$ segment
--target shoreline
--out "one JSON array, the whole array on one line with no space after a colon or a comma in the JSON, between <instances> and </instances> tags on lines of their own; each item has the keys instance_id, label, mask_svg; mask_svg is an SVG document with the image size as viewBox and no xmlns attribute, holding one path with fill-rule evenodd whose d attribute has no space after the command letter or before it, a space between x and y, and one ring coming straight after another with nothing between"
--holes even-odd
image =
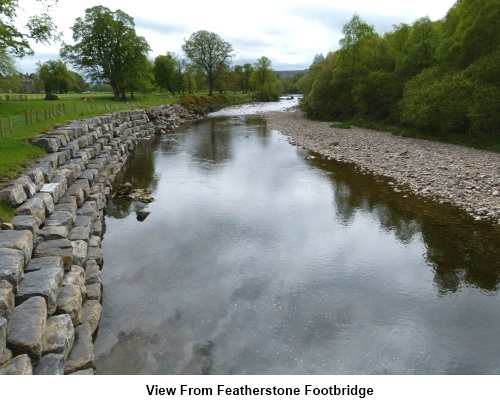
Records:
<instances>
[{"instance_id":1,"label":"shoreline","mask_svg":"<svg viewBox=\"0 0 500 405\"><path fill-rule=\"evenodd\" d=\"M299 109L286 112L281 111L265 112L261 115L272 128L287 136L289 143L299 146L319 154L327 159L357 164L362 172L388 177L394 179L388 184L397 192L402 192L401 187L407 188L414 194L434 199L442 204L450 204L463 209L476 220L486 221L500 225L500 154L466 147L412 138L404 138L389 133L354 127L349 129L332 128L330 122L311 121Z\"/></svg>"}]
</instances>

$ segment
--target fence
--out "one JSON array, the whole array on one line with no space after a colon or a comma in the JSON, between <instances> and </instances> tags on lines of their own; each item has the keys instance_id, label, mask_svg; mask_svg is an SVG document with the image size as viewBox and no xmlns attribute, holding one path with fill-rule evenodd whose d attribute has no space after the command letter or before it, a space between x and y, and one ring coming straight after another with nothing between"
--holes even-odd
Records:
<instances>
[{"instance_id":1,"label":"fence","mask_svg":"<svg viewBox=\"0 0 500 405\"><path fill-rule=\"evenodd\" d=\"M88 116L101 113L126 109L137 108L136 103L126 103L118 105L113 103L95 102L89 97L82 97L82 101L70 103L60 103L42 108L25 110L23 114L16 114L0 117L0 137L34 125L40 122L45 122L50 121L55 122L57 118L61 117L72 116L71 119L75 119L78 116Z\"/></svg>"}]
</instances>

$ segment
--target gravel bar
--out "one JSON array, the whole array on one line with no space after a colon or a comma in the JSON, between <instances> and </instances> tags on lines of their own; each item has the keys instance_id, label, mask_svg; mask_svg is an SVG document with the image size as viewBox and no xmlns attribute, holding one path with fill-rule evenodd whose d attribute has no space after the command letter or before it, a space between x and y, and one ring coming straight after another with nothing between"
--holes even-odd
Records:
<instances>
[{"instance_id":1,"label":"gravel bar","mask_svg":"<svg viewBox=\"0 0 500 405\"><path fill-rule=\"evenodd\" d=\"M333 160L354 163L364 172L390 177L394 180L388 183L398 192L403 187L408 187L414 194L435 199L441 203L455 205L463 209L477 220L489 221L500 225L500 154L466 147L418 139L400 137L389 133L353 127L349 129L331 128L332 122L313 121L305 118L302 111L294 109L289 111L266 112L262 114L272 128L287 136L290 144L297 145Z\"/></svg>"}]
</instances>

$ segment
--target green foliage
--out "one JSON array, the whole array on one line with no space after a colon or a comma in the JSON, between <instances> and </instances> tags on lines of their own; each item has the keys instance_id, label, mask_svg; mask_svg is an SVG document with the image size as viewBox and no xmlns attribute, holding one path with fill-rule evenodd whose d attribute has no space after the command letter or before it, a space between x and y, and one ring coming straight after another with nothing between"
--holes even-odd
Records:
<instances>
[{"instance_id":1,"label":"green foliage","mask_svg":"<svg viewBox=\"0 0 500 405\"><path fill-rule=\"evenodd\" d=\"M340 49L324 58L316 57L307 74L299 80L298 87L304 95L303 107L310 116L345 120L357 117L374 118L399 125L403 124L426 130L439 132L444 136L450 133L465 133L475 139L482 137L500 137L500 95L500 50L500 31L497 26L500 19L500 0L458 0L442 21L432 21L427 17L418 19L411 24L395 25L393 31L380 36L356 14L343 28L344 37L340 41Z\"/></svg>"},{"instance_id":2,"label":"green foliage","mask_svg":"<svg viewBox=\"0 0 500 405\"><path fill-rule=\"evenodd\" d=\"M69 89L71 85L75 83L75 77L67 68L66 64L60 60L50 60L42 64L40 62L38 65L37 73L41 81L43 82L47 99L51 98L53 91L60 93L66 93Z\"/></svg>"},{"instance_id":3,"label":"green foliage","mask_svg":"<svg viewBox=\"0 0 500 405\"><path fill-rule=\"evenodd\" d=\"M19 57L33 54L29 41L30 39L36 42L46 44L58 38L58 33L50 15L51 10L58 0L35 0L42 5L43 11L39 14L30 16L24 30L19 30L15 25L19 4L19 0L2 0L0 3L0 49L4 52Z\"/></svg>"},{"instance_id":4,"label":"green foliage","mask_svg":"<svg viewBox=\"0 0 500 405\"><path fill-rule=\"evenodd\" d=\"M271 67L271 60L264 56L259 58L254 67L254 69L250 77L250 86L255 92L255 96L262 101L270 101L279 99L279 97L283 92L283 88L281 83L276 76Z\"/></svg>"},{"instance_id":5,"label":"green foliage","mask_svg":"<svg viewBox=\"0 0 500 405\"><path fill-rule=\"evenodd\" d=\"M213 95L214 86L218 77L227 71L233 55L233 48L231 44L225 41L217 34L203 30L192 34L185 42L182 46L183 51L189 59L205 73L209 88L209 95Z\"/></svg>"},{"instance_id":6,"label":"green foliage","mask_svg":"<svg viewBox=\"0 0 500 405\"><path fill-rule=\"evenodd\" d=\"M129 90L133 91L142 86L142 82L145 76L150 75L150 66L147 62L147 53L151 50L145 38L136 35L133 18L120 10L112 11L104 6L97 6L86 9L84 18L78 17L72 27L75 45L63 44L60 53L62 58L83 71L92 82L105 82L112 87L115 99L125 99L125 92Z\"/></svg>"}]
</instances>

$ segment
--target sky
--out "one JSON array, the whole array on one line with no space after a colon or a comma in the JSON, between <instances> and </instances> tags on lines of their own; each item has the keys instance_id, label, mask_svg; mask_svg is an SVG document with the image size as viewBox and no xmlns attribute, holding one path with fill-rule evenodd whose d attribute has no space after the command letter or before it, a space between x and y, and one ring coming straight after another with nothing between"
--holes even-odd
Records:
<instances>
[{"instance_id":1,"label":"sky","mask_svg":"<svg viewBox=\"0 0 500 405\"><path fill-rule=\"evenodd\" d=\"M235 51L234 64L255 63L259 57L265 56L270 59L274 70L302 70L308 68L317 53L326 54L339 48L339 41L342 37L342 28L356 12L380 34L391 31L394 24L411 23L420 18L427 16L432 20L442 19L456 0L266 0L231 1L213 0L96 0L59 0L51 13L64 42L72 44L72 27L76 18L85 16L85 9L98 5L104 6L113 11L119 9L134 18L137 35L145 37L152 50L149 56L151 60L161 54L181 52L181 46L195 31L204 30L213 32L232 45ZM50 45L31 44L35 54L17 61L17 69L23 73L33 73L36 69L36 63L59 58L60 42ZM36 0L20 0L17 27L21 27L27 15L36 14L40 9Z\"/></svg>"}]
</instances>

